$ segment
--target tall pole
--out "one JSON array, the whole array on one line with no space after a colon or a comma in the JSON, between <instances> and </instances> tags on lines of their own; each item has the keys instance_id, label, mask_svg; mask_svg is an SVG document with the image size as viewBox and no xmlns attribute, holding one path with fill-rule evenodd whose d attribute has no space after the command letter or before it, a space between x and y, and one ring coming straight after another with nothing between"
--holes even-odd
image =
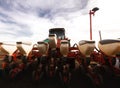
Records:
<instances>
[{"instance_id":1,"label":"tall pole","mask_svg":"<svg viewBox=\"0 0 120 88\"><path fill-rule=\"evenodd\" d=\"M93 9L89 11L90 21L90 40L92 40L92 14L94 17L95 12L100 9L96 7L94 8Z\"/></svg>"},{"instance_id":2,"label":"tall pole","mask_svg":"<svg viewBox=\"0 0 120 88\"><path fill-rule=\"evenodd\" d=\"M92 40L92 13L91 9L89 13L90 19L90 40Z\"/></svg>"}]
</instances>

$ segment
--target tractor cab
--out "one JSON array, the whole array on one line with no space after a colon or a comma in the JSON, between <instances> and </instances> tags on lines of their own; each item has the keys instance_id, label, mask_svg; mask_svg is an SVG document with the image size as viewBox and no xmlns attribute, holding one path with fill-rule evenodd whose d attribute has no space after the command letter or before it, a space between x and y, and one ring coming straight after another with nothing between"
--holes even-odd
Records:
<instances>
[{"instance_id":1,"label":"tractor cab","mask_svg":"<svg viewBox=\"0 0 120 88\"><path fill-rule=\"evenodd\" d=\"M59 39L65 39L65 29L63 28L51 28L53 29L49 29L49 35L54 34L56 34L58 40Z\"/></svg>"},{"instance_id":2,"label":"tractor cab","mask_svg":"<svg viewBox=\"0 0 120 88\"><path fill-rule=\"evenodd\" d=\"M53 48L60 48L61 40L68 40L70 44L70 41L67 37L66 39L65 33L65 29L63 28L53 28L49 29L49 41L50 45L49 43L51 49L51 44Z\"/></svg>"}]
</instances>

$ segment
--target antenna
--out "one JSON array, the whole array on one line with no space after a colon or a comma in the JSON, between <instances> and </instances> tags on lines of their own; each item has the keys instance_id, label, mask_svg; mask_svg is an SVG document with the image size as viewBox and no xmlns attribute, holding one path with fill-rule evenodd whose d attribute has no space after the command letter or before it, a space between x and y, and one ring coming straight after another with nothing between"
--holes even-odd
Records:
<instances>
[{"instance_id":1,"label":"antenna","mask_svg":"<svg viewBox=\"0 0 120 88\"><path fill-rule=\"evenodd\" d=\"M99 36L100 40L102 40L101 31L99 29Z\"/></svg>"}]
</instances>

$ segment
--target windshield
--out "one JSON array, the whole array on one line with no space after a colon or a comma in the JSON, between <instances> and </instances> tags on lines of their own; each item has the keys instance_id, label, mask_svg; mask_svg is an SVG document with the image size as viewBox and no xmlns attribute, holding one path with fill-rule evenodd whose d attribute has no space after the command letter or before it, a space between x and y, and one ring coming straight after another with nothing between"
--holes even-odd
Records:
<instances>
[{"instance_id":1,"label":"windshield","mask_svg":"<svg viewBox=\"0 0 120 88\"><path fill-rule=\"evenodd\" d=\"M49 34L56 34L57 38L62 39L66 38L65 37L65 29L63 28L54 28L49 30Z\"/></svg>"}]
</instances>

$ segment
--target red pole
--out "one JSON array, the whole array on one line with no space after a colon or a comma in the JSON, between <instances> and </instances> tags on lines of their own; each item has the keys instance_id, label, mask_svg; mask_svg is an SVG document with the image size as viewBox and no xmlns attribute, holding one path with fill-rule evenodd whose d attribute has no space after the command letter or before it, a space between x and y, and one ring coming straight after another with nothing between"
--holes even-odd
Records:
<instances>
[{"instance_id":1,"label":"red pole","mask_svg":"<svg viewBox=\"0 0 120 88\"><path fill-rule=\"evenodd\" d=\"M89 13L90 17L90 40L92 40L92 18L91 14L92 16L92 12L91 9Z\"/></svg>"},{"instance_id":2,"label":"red pole","mask_svg":"<svg viewBox=\"0 0 120 88\"><path fill-rule=\"evenodd\" d=\"M90 17L90 40L92 40L92 14L94 17L95 12L100 9L96 7L92 9L92 11L91 9L89 13Z\"/></svg>"}]
</instances>

